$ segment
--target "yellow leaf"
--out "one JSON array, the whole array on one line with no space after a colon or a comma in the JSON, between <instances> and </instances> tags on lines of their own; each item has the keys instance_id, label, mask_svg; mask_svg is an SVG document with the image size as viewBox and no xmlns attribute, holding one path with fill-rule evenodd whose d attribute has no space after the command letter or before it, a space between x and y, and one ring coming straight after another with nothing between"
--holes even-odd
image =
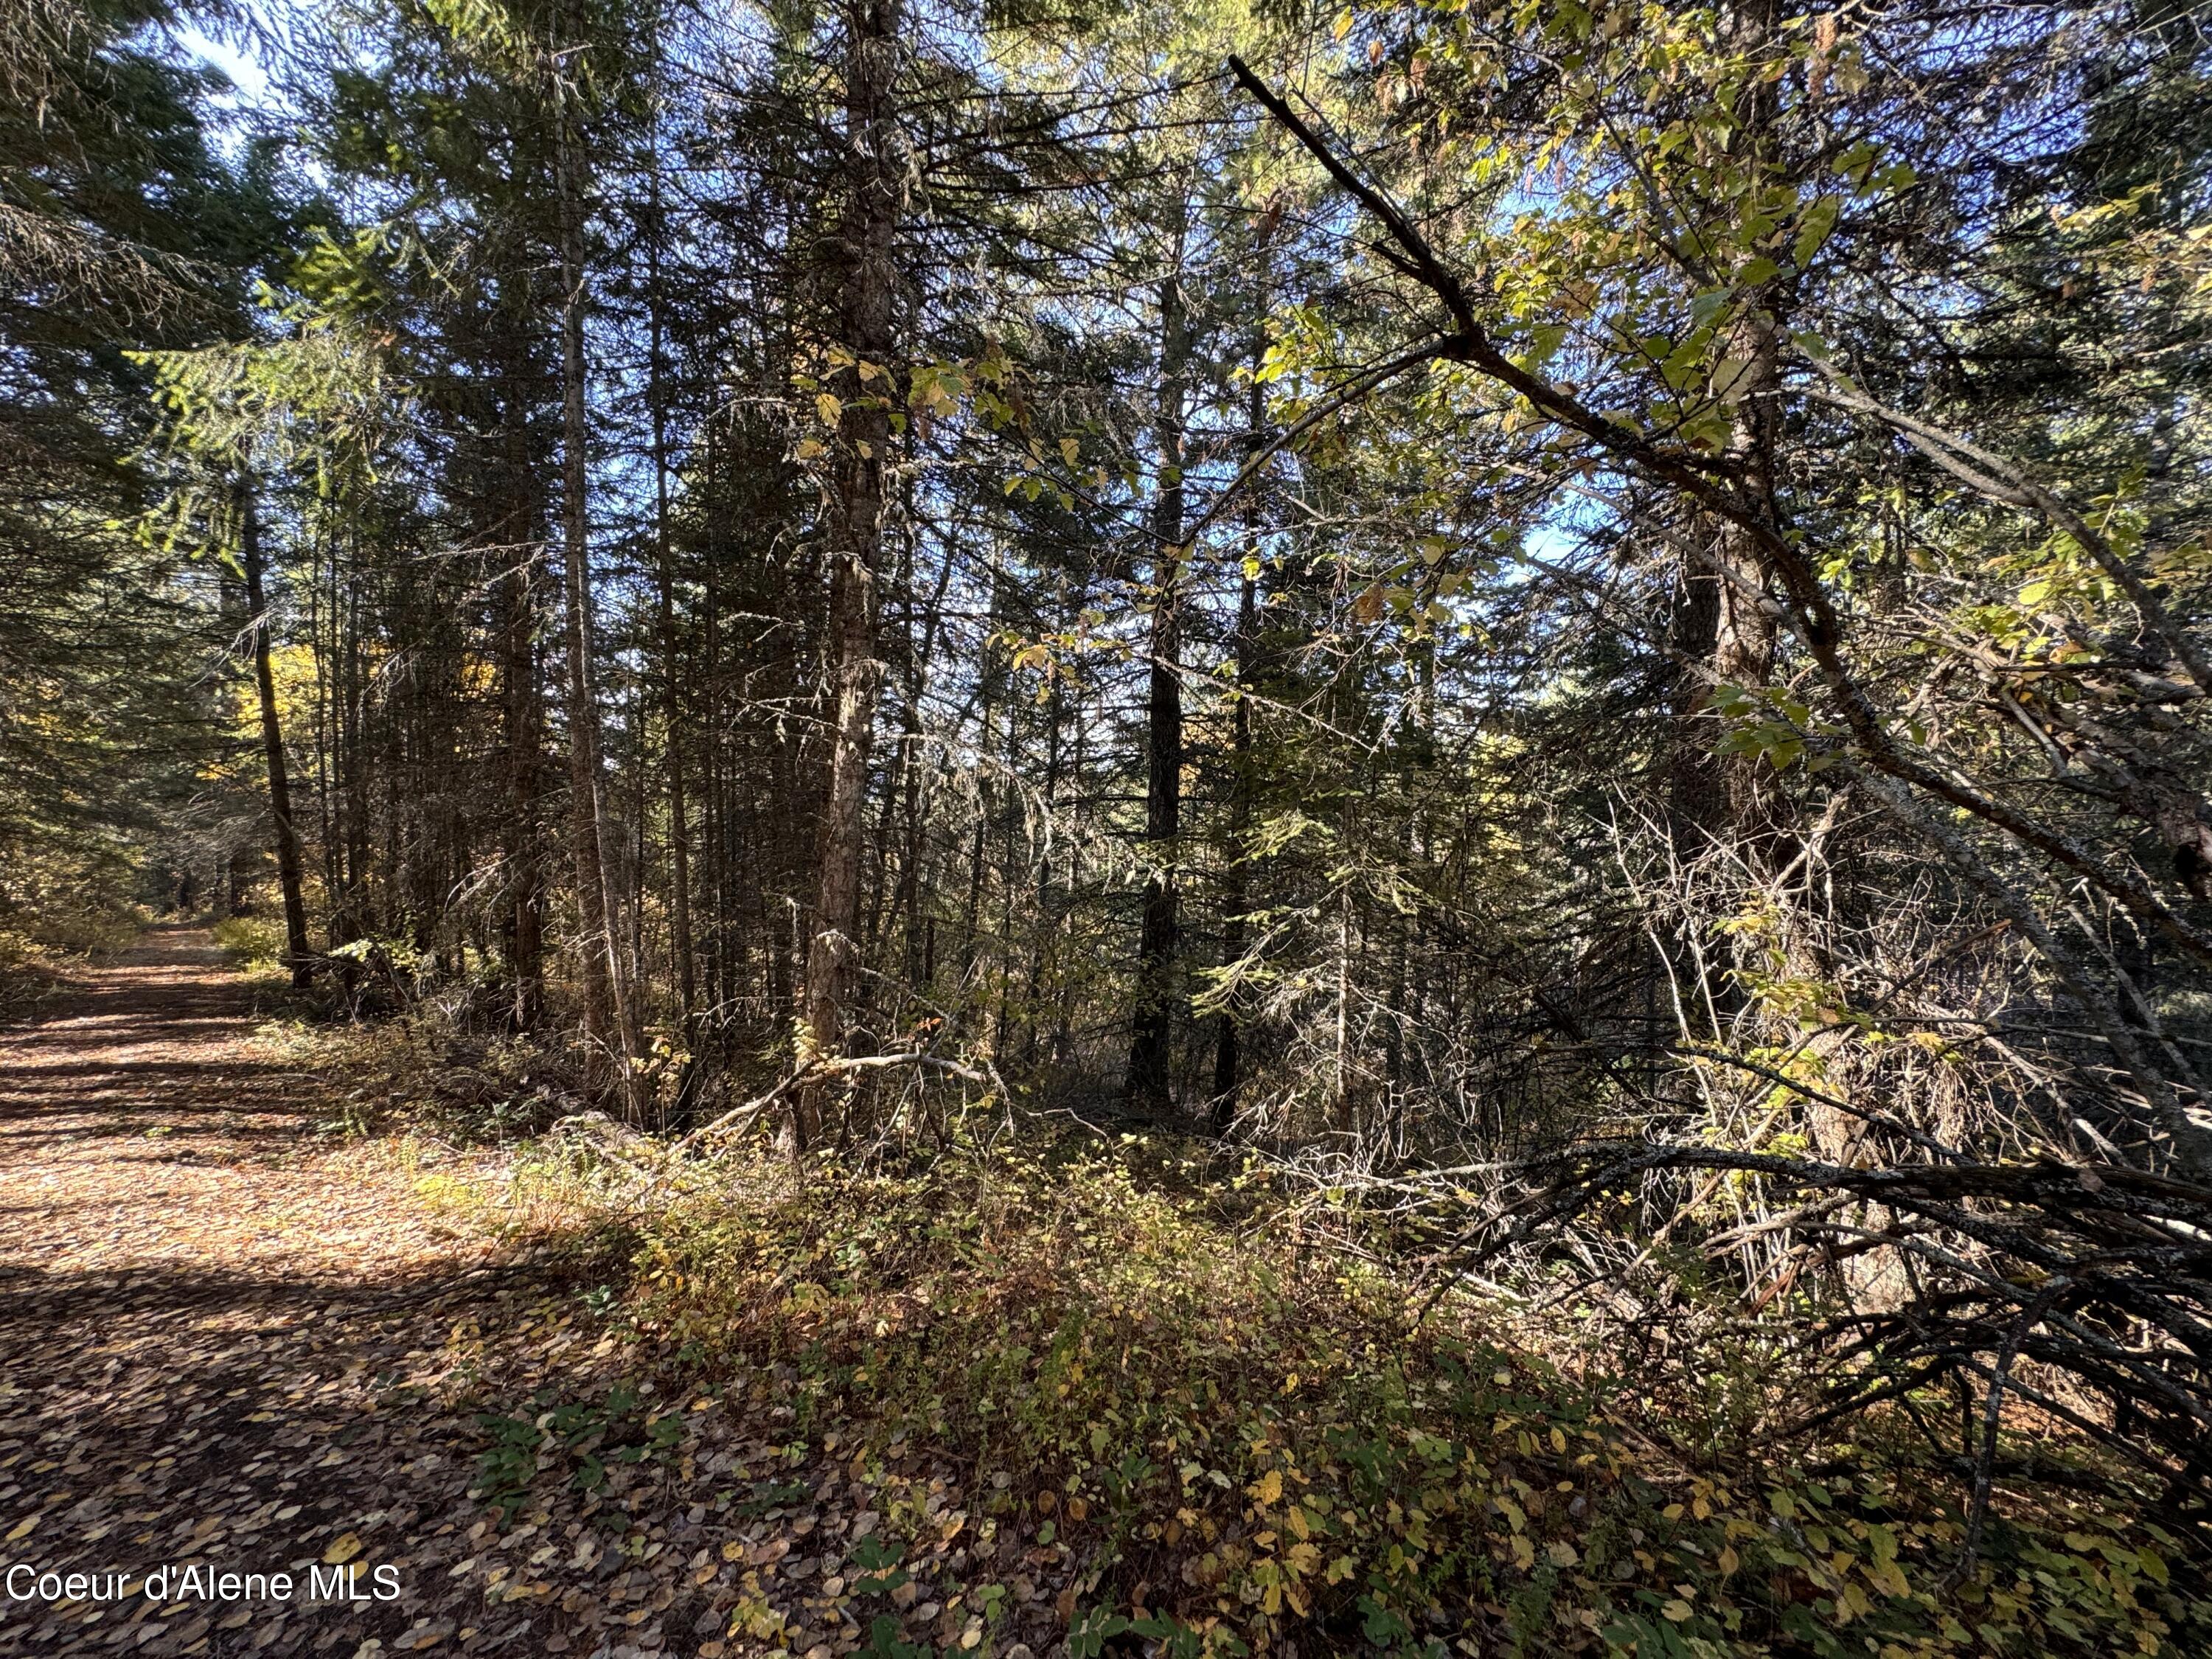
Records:
<instances>
[{"instance_id":1,"label":"yellow leaf","mask_svg":"<svg viewBox=\"0 0 2212 1659\"><path fill-rule=\"evenodd\" d=\"M1059 441L1060 451L1065 463L1072 468L1077 465L1079 456L1079 446L1078 441L1071 437L1063 437Z\"/></svg>"},{"instance_id":2,"label":"yellow leaf","mask_svg":"<svg viewBox=\"0 0 2212 1659\"><path fill-rule=\"evenodd\" d=\"M817 394L816 399L817 415L824 424L835 425L841 416L843 406L840 399L834 395L825 392Z\"/></svg>"},{"instance_id":3,"label":"yellow leaf","mask_svg":"<svg viewBox=\"0 0 2212 1659\"><path fill-rule=\"evenodd\" d=\"M1251 1494L1262 1504L1272 1504L1279 1500L1282 1493L1282 1478L1279 1470L1270 1470L1250 1489Z\"/></svg>"},{"instance_id":4,"label":"yellow leaf","mask_svg":"<svg viewBox=\"0 0 2212 1659\"><path fill-rule=\"evenodd\" d=\"M1668 1601L1662 1609L1662 1616L1671 1622L1680 1623L1687 1621L1692 1615L1692 1610L1685 1601L1674 1599Z\"/></svg>"},{"instance_id":5,"label":"yellow leaf","mask_svg":"<svg viewBox=\"0 0 2212 1659\"><path fill-rule=\"evenodd\" d=\"M323 1554L322 1560L326 1565L342 1565L353 1559L362 1553L363 1544L358 1534L349 1532L334 1540Z\"/></svg>"},{"instance_id":6,"label":"yellow leaf","mask_svg":"<svg viewBox=\"0 0 2212 1659\"><path fill-rule=\"evenodd\" d=\"M35 1528L40 1517L36 1513L21 1522L6 1534L6 1541L12 1543L27 1536Z\"/></svg>"},{"instance_id":7,"label":"yellow leaf","mask_svg":"<svg viewBox=\"0 0 2212 1659\"><path fill-rule=\"evenodd\" d=\"M809 438L801 441L796 447L795 454L797 459L804 461L817 458L824 453L824 447L817 441Z\"/></svg>"}]
</instances>

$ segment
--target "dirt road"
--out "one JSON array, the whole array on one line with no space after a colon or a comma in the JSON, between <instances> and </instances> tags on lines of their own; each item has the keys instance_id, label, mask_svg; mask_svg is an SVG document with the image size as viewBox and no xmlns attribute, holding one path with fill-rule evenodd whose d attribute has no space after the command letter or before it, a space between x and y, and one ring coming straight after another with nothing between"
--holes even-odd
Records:
<instances>
[{"instance_id":1,"label":"dirt road","mask_svg":"<svg viewBox=\"0 0 2212 1659\"><path fill-rule=\"evenodd\" d=\"M632 1659L655 1654L832 1657L864 1640L840 1571L882 1496L818 1445L790 1444L790 1407L673 1382L647 1342L610 1327L589 1285L511 1261L423 1201L394 1146L339 1135L324 1122L347 1080L304 1073L261 1036L252 983L227 969L202 932L164 928L54 1002L40 1021L0 1033L0 1655L333 1655L349 1659L426 1651ZM508 1418L507 1440L549 1406L586 1430L520 1468L503 1526L472 1492L488 1444L487 1414ZM915 1632L957 1641L967 1613L923 1595L921 1560L896 1609ZM916 1509L944 1510L950 1472L920 1460L900 1480ZM606 1465L581 1482L573 1474L594 1445ZM958 1561L948 1532L930 1562Z\"/></svg>"}]
</instances>

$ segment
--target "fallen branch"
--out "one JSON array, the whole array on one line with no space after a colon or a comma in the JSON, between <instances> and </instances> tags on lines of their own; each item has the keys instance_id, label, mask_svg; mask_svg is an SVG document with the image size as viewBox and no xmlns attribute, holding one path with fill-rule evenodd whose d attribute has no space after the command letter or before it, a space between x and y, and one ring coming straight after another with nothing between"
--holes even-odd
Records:
<instances>
[{"instance_id":1,"label":"fallen branch","mask_svg":"<svg viewBox=\"0 0 2212 1659\"><path fill-rule=\"evenodd\" d=\"M669 1148L671 1157L680 1156L702 1140L743 1132L800 1082L823 1073L852 1074L910 1066L932 1070L1007 1094L1004 1081L987 1060L981 1068L919 1051L868 1056L817 1059L801 1064L773 1087L682 1137Z\"/></svg>"}]
</instances>

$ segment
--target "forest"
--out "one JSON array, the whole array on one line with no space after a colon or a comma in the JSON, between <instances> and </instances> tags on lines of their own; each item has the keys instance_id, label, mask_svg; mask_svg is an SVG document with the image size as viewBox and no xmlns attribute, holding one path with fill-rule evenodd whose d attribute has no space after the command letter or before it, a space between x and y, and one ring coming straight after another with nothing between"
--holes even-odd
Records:
<instances>
[{"instance_id":1,"label":"forest","mask_svg":"<svg viewBox=\"0 0 2212 1659\"><path fill-rule=\"evenodd\" d=\"M212 1008L252 1010L161 1079L161 1111L283 1097L324 1194L402 1236L434 1208L566 1311L478 1344L532 1372L454 1358L410 1396L470 1535L678 1574L651 1638L543 1583L509 1653L902 1656L2171 1654L2212 1648L2212 38L2173 0L1786 8L1771 0L4 0L0 9L0 988L21 1087L0 1081L7 1187L63 1194L40 1113L113 1111L118 1206L199 1129L134 1118L55 1057L71 1018L167 1042ZM328 1547L398 1564L421 1602L252 1628L173 1620L150 1652L493 1650L532 1575L436 1589L364 1521ZM25 1461L62 1412L60 1304L18 1304L10 1382L47 1414L0 1459L8 1559L79 1520ZM9 1257L55 1295L96 1269L52 1243L52 1208ZM122 1626L18 1623L0 1652L109 1651ZM496 1323L490 1293L447 1289L429 1348ZM756 1449L694 1455L696 1393ZM124 1420L88 1380L68 1408L89 1445Z\"/></svg>"}]
</instances>

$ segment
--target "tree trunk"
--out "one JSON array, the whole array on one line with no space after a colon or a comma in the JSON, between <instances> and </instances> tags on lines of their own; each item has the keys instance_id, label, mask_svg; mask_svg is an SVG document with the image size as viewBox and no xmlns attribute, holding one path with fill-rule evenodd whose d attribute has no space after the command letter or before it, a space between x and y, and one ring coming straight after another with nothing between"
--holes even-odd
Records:
<instances>
[{"instance_id":1,"label":"tree trunk","mask_svg":"<svg viewBox=\"0 0 2212 1659\"><path fill-rule=\"evenodd\" d=\"M806 957L801 1060L835 1056L843 1050L845 1012L856 964L868 767L883 668L876 650L876 584L889 442L896 287L894 246L900 203L890 151L896 135L893 88L896 70L898 0L848 0L847 134L851 194L841 240L844 261L839 304L843 344L857 362L832 381L840 401L830 505L825 525L831 591L828 648L835 713L828 794L819 835L817 900ZM803 1151L820 1139L827 1085L820 1080L795 1091L792 1127L796 1150Z\"/></svg>"},{"instance_id":2,"label":"tree trunk","mask_svg":"<svg viewBox=\"0 0 2212 1659\"><path fill-rule=\"evenodd\" d=\"M671 854L671 945L681 1017L688 1043L696 1000L692 928L688 810L681 699L678 688L673 560L669 530L670 490L665 373L659 250L661 234L659 180L657 157L651 185L653 221L647 241L652 435L655 485L655 532L659 638L661 659Z\"/></svg>"},{"instance_id":3,"label":"tree trunk","mask_svg":"<svg viewBox=\"0 0 2212 1659\"><path fill-rule=\"evenodd\" d=\"M273 676L258 507L251 483L241 483L237 494L240 547L250 615L251 639L286 935L285 959L295 988L304 989L311 983L312 966L302 887L301 851L292 811L287 763Z\"/></svg>"},{"instance_id":4,"label":"tree trunk","mask_svg":"<svg viewBox=\"0 0 2212 1659\"><path fill-rule=\"evenodd\" d=\"M599 728L592 661L592 580L589 568L585 337L584 165L573 88L556 82L559 258L562 286L562 362L563 416L562 504L567 711L569 726L570 836L580 920L586 1093L599 1098L618 1088L626 1113L634 1116L634 1069L630 1063L617 948L611 927L599 757Z\"/></svg>"},{"instance_id":5,"label":"tree trunk","mask_svg":"<svg viewBox=\"0 0 2212 1659\"><path fill-rule=\"evenodd\" d=\"M538 605L534 570L544 526L529 453L525 368L517 351L506 364L507 384L502 410L503 512L498 537L507 566L499 580L502 738L506 759L507 884L502 935L510 985L509 1027L518 1033L536 1030L545 1013L543 944L545 877L539 837L544 714L537 632Z\"/></svg>"},{"instance_id":6,"label":"tree trunk","mask_svg":"<svg viewBox=\"0 0 2212 1659\"><path fill-rule=\"evenodd\" d=\"M1185 378L1190 350L1178 270L1162 282L1158 407L1159 481L1154 507L1154 591L1149 641L1146 821L1145 836L1152 865L1144 895L1133 1031L1125 1094L1128 1107L1139 1113L1163 1114L1172 1106L1170 1062L1176 1002L1179 914L1175 846L1180 833L1182 719L1179 670L1181 569L1183 559Z\"/></svg>"},{"instance_id":7,"label":"tree trunk","mask_svg":"<svg viewBox=\"0 0 2212 1659\"><path fill-rule=\"evenodd\" d=\"M1778 643L1778 623L1765 597L1769 571L1753 534L1741 526L1728 523L1717 527L1715 554L1721 566L1711 669L1717 682L1755 691L1772 684ZM1731 449L1742 467L1741 485L1769 526L1779 532L1780 514L1776 497L1779 367L1777 321L1763 309L1753 309L1729 330L1729 354L1748 363L1740 382L1744 393L1733 425ZM1721 772L1728 828L1746 848L1755 872L1766 875L1786 863L1793 840L1789 824L1790 808L1771 765L1763 757L1743 756L1723 763Z\"/></svg>"},{"instance_id":8,"label":"tree trunk","mask_svg":"<svg viewBox=\"0 0 2212 1659\"><path fill-rule=\"evenodd\" d=\"M1243 509L1246 562L1240 582L1237 625L1234 642L1237 696L1232 713L1231 793L1223 897L1224 917L1224 966L1234 967L1246 950L1249 894L1246 838L1249 830L1253 793L1250 682L1255 665L1257 592L1255 572L1259 556L1261 520L1255 479ZM1242 1082L1241 1025L1233 994L1225 997L1218 1021L1210 1122L1217 1133L1226 1131L1234 1122ZM1267 393L1256 374L1264 356L1264 328L1255 343L1246 442L1248 458L1263 447Z\"/></svg>"},{"instance_id":9,"label":"tree trunk","mask_svg":"<svg viewBox=\"0 0 2212 1659\"><path fill-rule=\"evenodd\" d=\"M735 907L731 889L732 868L722 784L724 731L718 570L723 546L710 534L702 549L702 652L700 703L702 716L702 836L706 865L705 888L708 919L705 942L708 1000L718 1011L727 1005L734 977L730 959L730 923ZM715 424L711 417L702 422L703 476L711 481L716 470Z\"/></svg>"},{"instance_id":10,"label":"tree trunk","mask_svg":"<svg viewBox=\"0 0 2212 1659\"><path fill-rule=\"evenodd\" d=\"M1725 356L1743 362L1730 436L1730 454L1740 468L1737 483L1769 533L1781 534L1778 451L1782 437L1778 409L1781 323L1772 307L1783 297L1779 285L1771 283L1746 291L1747 302L1728 329ZM1719 571L1711 670L1717 682L1755 691L1771 684L1779 636L1775 612L1765 598L1771 573L1755 532L1741 525L1727 521L1716 527L1712 545ZM1720 769L1728 830L1747 852L1754 873L1766 876L1786 862L1790 844L1790 808L1771 767L1763 757L1737 757ZM1779 100L1775 84L1760 81L1746 90L1737 114L1745 130L1746 155L1770 161ZM1764 55L1779 19L1775 0L1741 0L1728 15L1733 47L1753 61Z\"/></svg>"},{"instance_id":11,"label":"tree trunk","mask_svg":"<svg viewBox=\"0 0 2212 1659\"><path fill-rule=\"evenodd\" d=\"M508 1024L517 1033L532 1030L543 1021L544 1007L544 878L538 841L538 792L543 724L535 639L536 600L528 561L523 559L502 578L502 714L507 754L508 894L503 931L512 992Z\"/></svg>"}]
</instances>

